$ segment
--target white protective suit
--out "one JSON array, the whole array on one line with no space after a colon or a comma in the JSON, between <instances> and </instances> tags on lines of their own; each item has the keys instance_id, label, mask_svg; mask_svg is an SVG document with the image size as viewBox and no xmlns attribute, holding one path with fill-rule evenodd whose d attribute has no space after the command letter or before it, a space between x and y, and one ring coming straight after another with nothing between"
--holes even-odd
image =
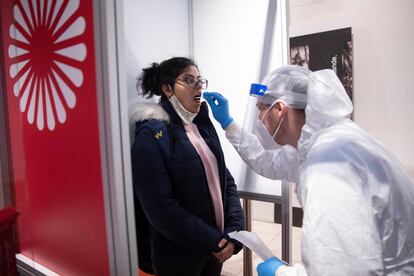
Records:
<instances>
[{"instance_id":1,"label":"white protective suit","mask_svg":"<svg viewBox=\"0 0 414 276\"><path fill-rule=\"evenodd\" d=\"M296 182L298 199L304 210L302 233L302 265L283 267L277 271L278 275L414 275L414 185L396 158L385 149L383 145L348 118L352 111L352 105L342 85L332 70L322 70L310 74L306 110L306 122L302 130L297 150L289 145L279 149L265 151L255 135L251 135L246 139L240 139L242 130L234 121L226 130L226 136L246 163L255 171L261 175L272 179L284 179Z\"/></svg>"}]
</instances>

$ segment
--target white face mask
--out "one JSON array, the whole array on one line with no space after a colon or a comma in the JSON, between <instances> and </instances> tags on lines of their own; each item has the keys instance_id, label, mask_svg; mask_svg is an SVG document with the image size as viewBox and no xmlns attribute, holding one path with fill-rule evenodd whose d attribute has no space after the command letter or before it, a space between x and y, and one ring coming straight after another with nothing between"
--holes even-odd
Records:
<instances>
[{"instance_id":1,"label":"white face mask","mask_svg":"<svg viewBox=\"0 0 414 276\"><path fill-rule=\"evenodd\" d=\"M275 138L282 124L285 117L285 114L282 118L278 126L273 135L270 134L263 123L263 121L266 117L269 112L273 107L276 103L273 103L267 111L263 117L261 121L259 117L258 116L257 121L255 127L255 133L263 147L267 150L272 150L282 147L275 141L274 137Z\"/></svg>"},{"instance_id":2,"label":"white face mask","mask_svg":"<svg viewBox=\"0 0 414 276\"><path fill-rule=\"evenodd\" d=\"M175 95L172 95L169 99L173 107L179 116L184 122L185 123L191 123L198 113L194 113L187 111L184 107L179 101L176 97Z\"/></svg>"}]
</instances>

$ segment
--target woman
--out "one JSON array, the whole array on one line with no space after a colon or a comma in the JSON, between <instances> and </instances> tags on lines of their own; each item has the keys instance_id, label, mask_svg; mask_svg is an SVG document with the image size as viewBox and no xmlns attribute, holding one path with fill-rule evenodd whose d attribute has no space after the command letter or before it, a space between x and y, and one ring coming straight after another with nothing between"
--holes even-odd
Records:
<instances>
[{"instance_id":1,"label":"woman","mask_svg":"<svg viewBox=\"0 0 414 276\"><path fill-rule=\"evenodd\" d=\"M187 58L175 57L144 69L137 84L145 97L160 96L160 104L140 104L133 117L136 124L135 142L132 147L132 159L135 194L152 228L151 235L151 259L156 275L202 275L209 276L220 275L222 263L241 250L241 245L230 239L227 233L244 229L244 218L233 177L226 168L223 154L217 134L209 118L207 105L201 101L202 90L207 87L207 80L201 77L198 68L193 61ZM138 220L138 230L141 228Z\"/></svg>"}]
</instances>

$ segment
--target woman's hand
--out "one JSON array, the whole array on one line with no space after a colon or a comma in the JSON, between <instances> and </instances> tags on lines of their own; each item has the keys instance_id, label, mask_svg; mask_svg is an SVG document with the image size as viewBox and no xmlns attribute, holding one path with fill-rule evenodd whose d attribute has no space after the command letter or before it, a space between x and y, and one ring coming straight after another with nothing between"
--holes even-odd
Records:
<instances>
[{"instance_id":1,"label":"woman's hand","mask_svg":"<svg viewBox=\"0 0 414 276\"><path fill-rule=\"evenodd\" d=\"M218 263L222 263L229 259L233 254L235 249L235 246L233 242L231 241L227 241L226 239L222 239L219 243L218 247L220 248L224 248L219 252L214 252L212 253L215 258L220 262Z\"/></svg>"}]
</instances>

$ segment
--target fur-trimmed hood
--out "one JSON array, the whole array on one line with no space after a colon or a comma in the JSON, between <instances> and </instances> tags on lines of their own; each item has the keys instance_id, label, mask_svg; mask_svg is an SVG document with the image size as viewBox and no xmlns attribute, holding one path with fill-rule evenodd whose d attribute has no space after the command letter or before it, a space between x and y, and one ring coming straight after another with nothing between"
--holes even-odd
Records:
<instances>
[{"instance_id":1,"label":"fur-trimmed hood","mask_svg":"<svg viewBox=\"0 0 414 276\"><path fill-rule=\"evenodd\" d=\"M170 122L170 117L160 104L152 103L141 103L137 104L135 109L132 113L130 118L131 122L131 123L135 124L138 122L142 122L144 121L153 119L161 121L168 123Z\"/></svg>"}]
</instances>

